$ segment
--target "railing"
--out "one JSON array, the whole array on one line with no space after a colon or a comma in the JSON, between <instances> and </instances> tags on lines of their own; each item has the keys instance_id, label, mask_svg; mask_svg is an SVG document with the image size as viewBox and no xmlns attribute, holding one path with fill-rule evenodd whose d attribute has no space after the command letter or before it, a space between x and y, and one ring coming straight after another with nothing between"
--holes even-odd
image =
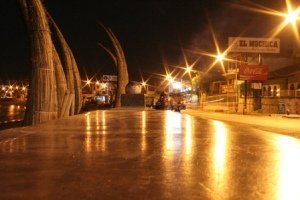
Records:
<instances>
[{"instance_id":1,"label":"railing","mask_svg":"<svg viewBox=\"0 0 300 200\"><path fill-rule=\"evenodd\" d=\"M265 113L280 113L282 114L287 113L296 114L300 114L300 91L290 92L292 91L284 90L277 93L270 94L263 93L260 99L258 98L254 98L252 92L247 93L246 105L245 102L245 97L239 93L239 97L234 93L223 94L219 95L206 96L200 100L200 108L206 110L221 111L244 112L245 109L247 112L251 112L255 111Z\"/></svg>"},{"instance_id":2,"label":"railing","mask_svg":"<svg viewBox=\"0 0 300 200\"><path fill-rule=\"evenodd\" d=\"M202 99L200 102L200 107L205 109L214 110L235 110L236 106L238 106L238 100L236 95L234 94L221 94L223 95L219 95L207 96L206 98L202 98Z\"/></svg>"}]
</instances>

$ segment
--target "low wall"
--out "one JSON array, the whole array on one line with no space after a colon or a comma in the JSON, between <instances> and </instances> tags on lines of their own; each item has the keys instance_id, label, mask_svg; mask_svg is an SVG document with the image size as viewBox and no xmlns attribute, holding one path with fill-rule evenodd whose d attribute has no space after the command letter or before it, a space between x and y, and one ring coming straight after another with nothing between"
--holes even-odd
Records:
<instances>
[{"instance_id":1,"label":"low wall","mask_svg":"<svg viewBox=\"0 0 300 200\"><path fill-rule=\"evenodd\" d=\"M144 94L123 94L121 97L121 104L122 108L123 106L127 107L125 106L140 107L144 107L145 105L145 101Z\"/></svg>"},{"instance_id":2,"label":"low wall","mask_svg":"<svg viewBox=\"0 0 300 200\"><path fill-rule=\"evenodd\" d=\"M300 114L300 99L298 98L263 98L262 101L262 109L264 113L278 113L283 114L287 113L294 114Z\"/></svg>"},{"instance_id":3,"label":"low wall","mask_svg":"<svg viewBox=\"0 0 300 200\"><path fill-rule=\"evenodd\" d=\"M293 114L300 114L300 98L279 98L273 97L275 98L262 98L261 103L262 108L257 112L259 112L263 113L284 114L288 113ZM230 102L224 101L220 102L222 101L217 102L209 101L201 102L199 107L203 109L203 110L214 111L235 112L243 112L244 108L244 98L238 98L238 103L230 101ZM246 112L253 112L253 98L247 98Z\"/></svg>"}]
</instances>

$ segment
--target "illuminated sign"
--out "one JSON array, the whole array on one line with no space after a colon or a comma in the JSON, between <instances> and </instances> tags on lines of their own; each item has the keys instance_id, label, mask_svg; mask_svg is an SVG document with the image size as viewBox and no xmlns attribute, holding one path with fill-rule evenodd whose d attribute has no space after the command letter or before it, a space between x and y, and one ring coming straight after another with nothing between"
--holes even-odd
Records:
<instances>
[{"instance_id":1,"label":"illuminated sign","mask_svg":"<svg viewBox=\"0 0 300 200\"><path fill-rule=\"evenodd\" d=\"M258 38L240 37L229 37L228 41L229 45L229 50L230 52L253 53L280 53L280 39L276 38Z\"/></svg>"},{"instance_id":2,"label":"illuminated sign","mask_svg":"<svg viewBox=\"0 0 300 200\"><path fill-rule=\"evenodd\" d=\"M239 79L242 80L267 80L268 78L268 67L265 65L241 65L239 69Z\"/></svg>"},{"instance_id":3,"label":"illuminated sign","mask_svg":"<svg viewBox=\"0 0 300 200\"><path fill-rule=\"evenodd\" d=\"M117 76L115 75L104 75L103 74L102 81L107 82L117 82Z\"/></svg>"}]
</instances>

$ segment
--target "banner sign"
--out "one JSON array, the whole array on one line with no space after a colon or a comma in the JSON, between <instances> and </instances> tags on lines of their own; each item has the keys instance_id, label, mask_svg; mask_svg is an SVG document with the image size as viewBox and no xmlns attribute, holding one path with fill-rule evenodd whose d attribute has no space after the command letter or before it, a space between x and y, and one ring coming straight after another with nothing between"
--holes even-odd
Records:
<instances>
[{"instance_id":1,"label":"banner sign","mask_svg":"<svg viewBox=\"0 0 300 200\"><path fill-rule=\"evenodd\" d=\"M229 37L228 40L229 46L229 50L230 52L251 53L280 53L280 39L276 38L258 38L240 37Z\"/></svg>"},{"instance_id":2,"label":"banner sign","mask_svg":"<svg viewBox=\"0 0 300 200\"><path fill-rule=\"evenodd\" d=\"M267 80L268 78L268 67L265 65L241 65L239 69L239 79L242 80Z\"/></svg>"},{"instance_id":3,"label":"banner sign","mask_svg":"<svg viewBox=\"0 0 300 200\"><path fill-rule=\"evenodd\" d=\"M107 82L117 82L117 76L115 75L104 75L103 74L102 81Z\"/></svg>"}]
</instances>

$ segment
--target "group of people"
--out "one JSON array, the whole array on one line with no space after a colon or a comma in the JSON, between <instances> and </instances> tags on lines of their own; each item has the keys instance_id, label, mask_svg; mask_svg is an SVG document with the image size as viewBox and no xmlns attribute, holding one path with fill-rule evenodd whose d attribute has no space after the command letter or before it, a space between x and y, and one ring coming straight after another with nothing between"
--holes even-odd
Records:
<instances>
[{"instance_id":1,"label":"group of people","mask_svg":"<svg viewBox=\"0 0 300 200\"><path fill-rule=\"evenodd\" d=\"M167 95L166 93L162 92L158 100L155 105L155 108L158 109L167 109L177 111L179 111L186 108L184 103L183 102L183 98L181 94L173 94Z\"/></svg>"}]
</instances>

